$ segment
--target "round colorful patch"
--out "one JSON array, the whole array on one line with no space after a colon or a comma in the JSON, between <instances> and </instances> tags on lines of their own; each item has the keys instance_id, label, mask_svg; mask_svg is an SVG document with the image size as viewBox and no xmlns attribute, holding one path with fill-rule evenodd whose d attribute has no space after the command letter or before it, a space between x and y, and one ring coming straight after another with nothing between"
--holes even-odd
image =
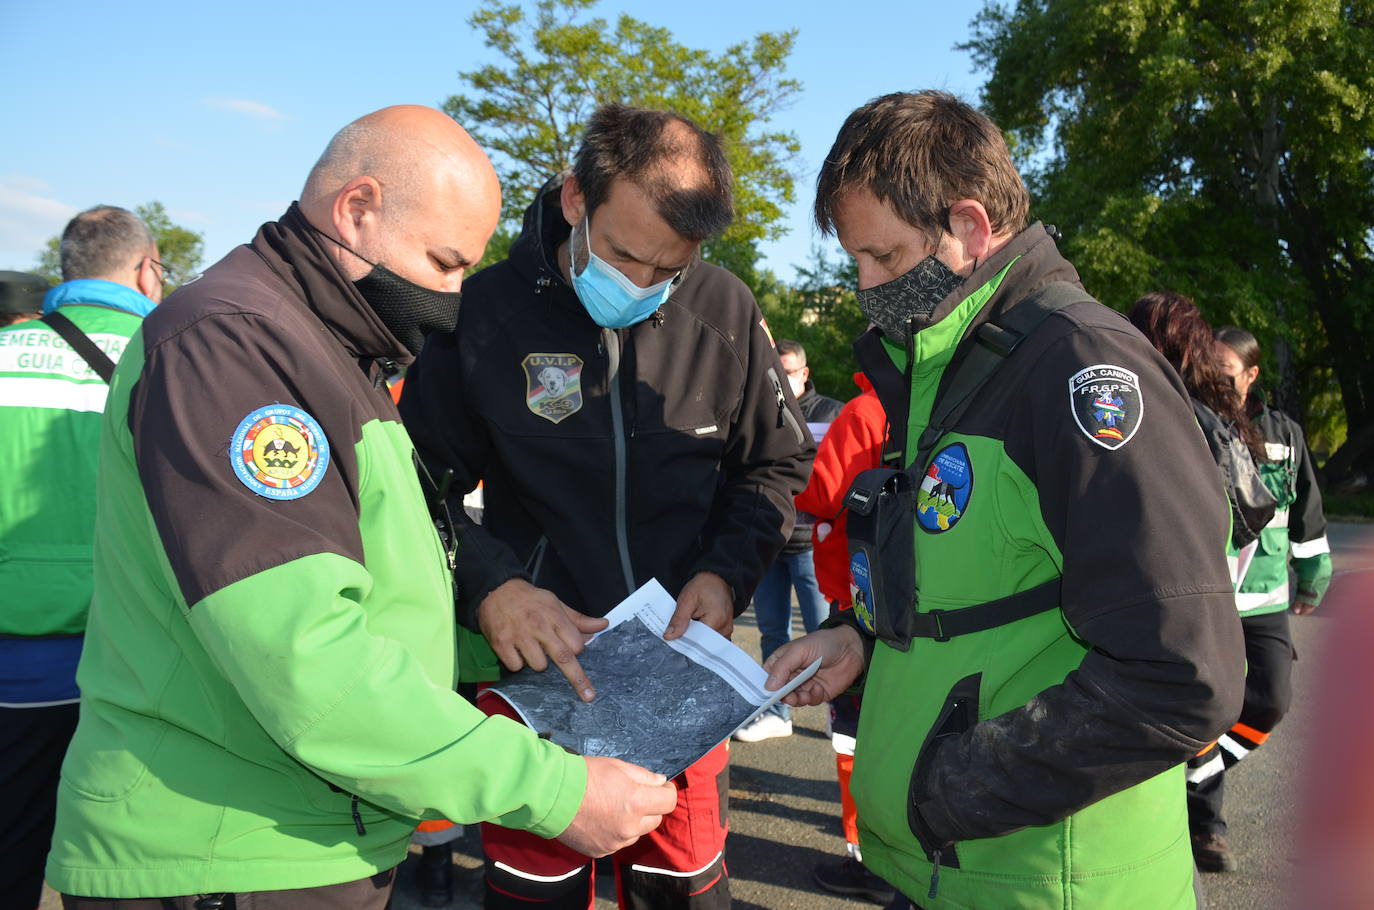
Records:
<instances>
[{"instance_id":1,"label":"round colorful patch","mask_svg":"<svg viewBox=\"0 0 1374 910\"><path fill-rule=\"evenodd\" d=\"M850 572L851 580L850 589L854 615L864 631L871 635L876 634L876 622L874 614L874 601L873 588L868 556L864 551L858 550L851 555Z\"/></svg>"},{"instance_id":2,"label":"round colorful patch","mask_svg":"<svg viewBox=\"0 0 1374 910\"><path fill-rule=\"evenodd\" d=\"M950 530L961 518L967 509L973 485L973 471L968 450L962 443L955 443L935 453L917 494L917 521L924 530L934 533Z\"/></svg>"},{"instance_id":3,"label":"round colorful patch","mask_svg":"<svg viewBox=\"0 0 1374 910\"><path fill-rule=\"evenodd\" d=\"M272 405L252 411L240 423L233 436L230 457L234 472L240 481L255 494L271 499L284 500L299 498L313 491L324 477L329 463L329 443L318 422L302 409L286 405Z\"/></svg>"}]
</instances>

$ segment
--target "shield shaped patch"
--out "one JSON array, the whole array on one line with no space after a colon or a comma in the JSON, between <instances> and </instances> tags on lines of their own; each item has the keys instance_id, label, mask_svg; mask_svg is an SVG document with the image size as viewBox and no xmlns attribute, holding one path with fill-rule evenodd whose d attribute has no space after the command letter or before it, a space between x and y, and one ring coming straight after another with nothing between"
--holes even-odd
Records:
<instances>
[{"instance_id":1,"label":"shield shaped patch","mask_svg":"<svg viewBox=\"0 0 1374 910\"><path fill-rule=\"evenodd\" d=\"M1072 376L1068 381L1070 410L1080 430L1093 442L1110 450L1118 449L1131 439L1141 425L1144 405L1137 374L1116 365L1100 364L1085 368Z\"/></svg>"},{"instance_id":2,"label":"shield shaped patch","mask_svg":"<svg viewBox=\"0 0 1374 910\"><path fill-rule=\"evenodd\" d=\"M961 443L956 443L938 451L929 465L916 496L917 523L927 532L938 533L949 530L960 520L967 509L971 496L973 484L973 469L967 448Z\"/></svg>"},{"instance_id":3,"label":"shield shaped patch","mask_svg":"<svg viewBox=\"0 0 1374 910\"><path fill-rule=\"evenodd\" d=\"M565 353L530 353L522 362L527 381L526 404L533 413L556 424L577 412L582 407L583 399L580 387L580 375L583 365L582 359L574 355Z\"/></svg>"}]
</instances>

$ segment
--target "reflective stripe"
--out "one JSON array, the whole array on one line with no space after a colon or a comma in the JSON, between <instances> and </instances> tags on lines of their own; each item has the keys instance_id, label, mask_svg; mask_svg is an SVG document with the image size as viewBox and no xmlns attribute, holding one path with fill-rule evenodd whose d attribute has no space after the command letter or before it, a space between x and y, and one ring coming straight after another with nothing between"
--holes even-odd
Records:
<instances>
[{"instance_id":1,"label":"reflective stripe","mask_svg":"<svg viewBox=\"0 0 1374 910\"><path fill-rule=\"evenodd\" d=\"M723 855L723 851L700 869L687 872L657 868L636 864L631 865L631 869L638 872L682 878L688 878L705 872L719 861Z\"/></svg>"},{"instance_id":2,"label":"reflective stripe","mask_svg":"<svg viewBox=\"0 0 1374 910\"><path fill-rule=\"evenodd\" d=\"M0 399L8 406L100 413L104 411L109 386L97 378L94 382L77 382L66 379L31 377L0 377Z\"/></svg>"},{"instance_id":3,"label":"reflective stripe","mask_svg":"<svg viewBox=\"0 0 1374 910\"><path fill-rule=\"evenodd\" d=\"M1288 600L1288 587L1285 580L1277 589L1266 592L1237 593L1236 598L1238 611L1244 612L1267 606L1286 604Z\"/></svg>"},{"instance_id":4,"label":"reflective stripe","mask_svg":"<svg viewBox=\"0 0 1374 910\"><path fill-rule=\"evenodd\" d=\"M1234 556L1227 553L1226 558L1228 569L1228 573L1231 583L1233 589L1237 588L1240 582L1239 573L1239 555Z\"/></svg>"},{"instance_id":5,"label":"reflective stripe","mask_svg":"<svg viewBox=\"0 0 1374 910\"><path fill-rule=\"evenodd\" d=\"M11 709L41 708L73 704L79 704L81 698L77 698L61 700L40 702L14 703L0 702L0 708Z\"/></svg>"},{"instance_id":6,"label":"reflective stripe","mask_svg":"<svg viewBox=\"0 0 1374 910\"><path fill-rule=\"evenodd\" d=\"M1261 745L1268 739L1271 734L1267 732L1262 732L1252 727L1242 723L1238 722L1231 729L1235 733L1245 737L1257 746Z\"/></svg>"},{"instance_id":7,"label":"reflective stripe","mask_svg":"<svg viewBox=\"0 0 1374 910\"><path fill-rule=\"evenodd\" d=\"M554 883L567 880L583 872L587 866L580 866L565 874L554 876L543 876L522 871L500 861L495 861L494 866L514 876L527 880L548 883Z\"/></svg>"},{"instance_id":8,"label":"reflective stripe","mask_svg":"<svg viewBox=\"0 0 1374 910\"><path fill-rule=\"evenodd\" d=\"M1186 780L1190 783L1199 783L1208 779L1224 770L1224 761L1219 753L1201 767L1188 769L1186 773Z\"/></svg>"},{"instance_id":9,"label":"reflective stripe","mask_svg":"<svg viewBox=\"0 0 1374 910\"><path fill-rule=\"evenodd\" d=\"M1308 541L1291 543L1291 554L1293 558L1307 558L1323 554L1331 553L1328 538L1324 535L1318 538Z\"/></svg>"},{"instance_id":10,"label":"reflective stripe","mask_svg":"<svg viewBox=\"0 0 1374 910\"><path fill-rule=\"evenodd\" d=\"M1293 457L1293 447L1280 443L1265 442L1265 448L1267 457L1272 461L1286 461Z\"/></svg>"},{"instance_id":11,"label":"reflective stripe","mask_svg":"<svg viewBox=\"0 0 1374 910\"><path fill-rule=\"evenodd\" d=\"M831 738L833 750L839 755L853 756L856 744L856 740L854 736L838 733L832 733Z\"/></svg>"},{"instance_id":12,"label":"reflective stripe","mask_svg":"<svg viewBox=\"0 0 1374 910\"><path fill-rule=\"evenodd\" d=\"M1228 735L1222 735L1218 741L1218 745L1223 749L1229 753L1238 761L1243 759L1249 755L1251 750L1243 746Z\"/></svg>"},{"instance_id":13,"label":"reflective stripe","mask_svg":"<svg viewBox=\"0 0 1374 910\"><path fill-rule=\"evenodd\" d=\"M1285 528L1288 526L1289 510L1285 509L1277 510L1265 527L1268 528Z\"/></svg>"}]
</instances>

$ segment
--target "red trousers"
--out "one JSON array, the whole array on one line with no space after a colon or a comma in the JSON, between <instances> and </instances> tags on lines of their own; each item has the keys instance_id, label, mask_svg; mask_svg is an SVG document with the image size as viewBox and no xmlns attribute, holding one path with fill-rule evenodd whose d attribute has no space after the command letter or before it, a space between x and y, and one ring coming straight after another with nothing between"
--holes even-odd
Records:
<instances>
[{"instance_id":1,"label":"red trousers","mask_svg":"<svg viewBox=\"0 0 1374 910\"><path fill-rule=\"evenodd\" d=\"M724 859L728 789L728 743L723 743L673 780L678 789L677 806L655 830L612 856L619 907L633 910L713 910L731 905ZM560 843L522 831L482 823L481 828L486 864L485 909L494 910L509 908L552 910L588 910L594 906L594 867L591 860ZM503 699L482 693L476 704L488 714L520 719Z\"/></svg>"}]
</instances>

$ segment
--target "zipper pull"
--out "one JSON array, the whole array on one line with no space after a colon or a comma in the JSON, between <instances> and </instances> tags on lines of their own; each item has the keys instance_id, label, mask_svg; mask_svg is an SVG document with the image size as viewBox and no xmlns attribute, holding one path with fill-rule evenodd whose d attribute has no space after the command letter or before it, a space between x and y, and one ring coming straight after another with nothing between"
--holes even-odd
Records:
<instances>
[{"instance_id":1,"label":"zipper pull","mask_svg":"<svg viewBox=\"0 0 1374 910\"><path fill-rule=\"evenodd\" d=\"M933 862L933 867L928 894L928 899L935 899L937 895L939 887L939 878L940 864L942 852L942 848L936 848L933 852L932 856Z\"/></svg>"},{"instance_id":2,"label":"zipper pull","mask_svg":"<svg viewBox=\"0 0 1374 910\"><path fill-rule=\"evenodd\" d=\"M537 295L550 286L552 282L550 278L546 275L541 273L535 282L536 286L535 293Z\"/></svg>"},{"instance_id":3,"label":"zipper pull","mask_svg":"<svg viewBox=\"0 0 1374 910\"><path fill-rule=\"evenodd\" d=\"M362 821L358 806L359 802L359 797L353 794L351 804L352 816L358 836L362 836L366 834L366 830Z\"/></svg>"}]
</instances>

